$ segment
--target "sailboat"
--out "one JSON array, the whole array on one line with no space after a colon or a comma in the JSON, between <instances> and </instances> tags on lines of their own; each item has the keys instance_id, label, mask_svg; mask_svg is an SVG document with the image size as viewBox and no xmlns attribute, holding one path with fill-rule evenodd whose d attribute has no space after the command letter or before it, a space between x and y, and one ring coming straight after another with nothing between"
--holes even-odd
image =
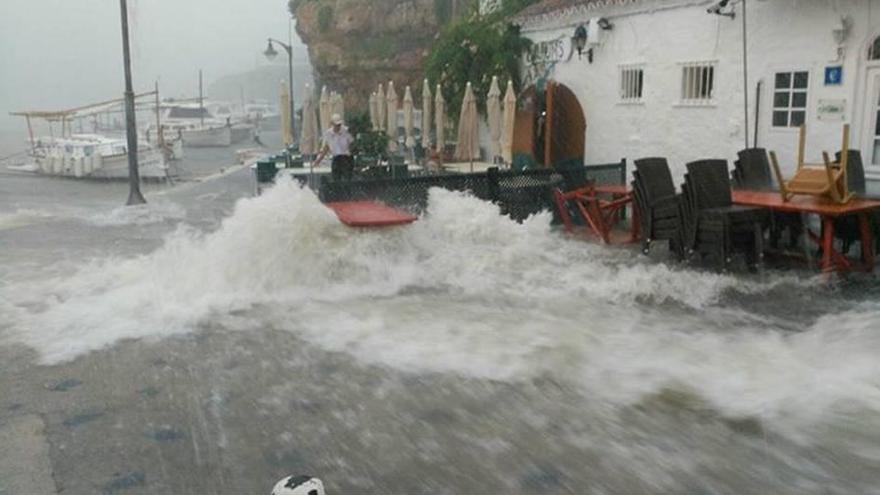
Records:
<instances>
[{"instance_id":1,"label":"sailboat","mask_svg":"<svg viewBox=\"0 0 880 495\"><path fill-rule=\"evenodd\" d=\"M74 132L74 124L78 123L81 130L84 121L97 122L100 115L109 115L117 109L123 100L116 99L66 110L13 112L12 115L24 117L27 123L30 148L27 153L32 163L14 167L16 170L32 172L48 175L103 179L128 177L128 148L126 139L110 137L97 133ZM168 174L165 157L159 148L147 142L138 142L138 161L141 178L165 178ZM33 123L34 119L48 123L49 137L35 137ZM134 96L136 100L145 97L155 97L158 101L158 90ZM60 132L56 136L54 124L60 124Z\"/></svg>"}]
</instances>

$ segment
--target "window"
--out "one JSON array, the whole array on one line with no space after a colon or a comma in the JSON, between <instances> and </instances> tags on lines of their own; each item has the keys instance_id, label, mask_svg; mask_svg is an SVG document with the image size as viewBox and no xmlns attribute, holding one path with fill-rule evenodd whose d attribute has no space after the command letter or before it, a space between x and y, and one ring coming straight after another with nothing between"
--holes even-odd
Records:
<instances>
[{"instance_id":1,"label":"window","mask_svg":"<svg viewBox=\"0 0 880 495\"><path fill-rule=\"evenodd\" d=\"M798 127L805 123L807 103L807 94L809 82L809 73L805 71L785 72L776 73L774 86L772 127Z\"/></svg>"},{"instance_id":2,"label":"window","mask_svg":"<svg viewBox=\"0 0 880 495\"><path fill-rule=\"evenodd\" d=\"M869 48L868 59L870 61L880 60L880 36L878 36Z\"/></svg>"},{"instance_id":3,"label":"window","mask_svg":"<svg viewBox=\"0 0 880 495\"><path fill-rule=\"evenodd\" d=\"M715 64L706 62L699 62L697 63L688 63L683 65L682 70L681 99L683 104L692 105L707 105L712 104L714 96L714 86Z\"/></svg>"},{"instance_id":4,"label":"window","mask_svg":"<svg viewBox=\"0 0 880 495\"><path fill-rule=\"evenodd\" d=\"M620 67L620 100L624 103L641 103L643 95L644 73L642 66L627 65Z\"/></svg>"}]
</instances>

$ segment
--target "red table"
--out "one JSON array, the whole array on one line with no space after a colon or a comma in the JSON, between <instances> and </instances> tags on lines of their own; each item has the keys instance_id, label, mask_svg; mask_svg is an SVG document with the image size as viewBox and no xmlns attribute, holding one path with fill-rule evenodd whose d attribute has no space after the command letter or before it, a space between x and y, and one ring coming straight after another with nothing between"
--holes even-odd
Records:
<instances>
[{"instance_id":1,"label":"red table","mask_svg":"<svg viewBox=\"0 0 880 495\"><path fill-rule=\"evenodd\" d=\"M573 201L584 220L592 231L606 243L611 243L611 230L620 218L619 212L634 200L632 190L623 184L615 184L611 185L590 185L565 193L558 189L554 191L557 207L567 232L573 232L574 223L565 204L569 201ZM639 221L637 208L632 208L633 213L629 242L638 242L639 236ZM601 199L600 195L611 196L611 200Z\"/></svg>"},{"instance_id":2,"label":"red table","mask_svg":"<svg viewBox=\"0 0 880 495\"><path fill-rule=\"evenodd\" d=\"M856 198L845 204L838 204L827 198L817 196L797 195L784 202L779 192L765 191L733 190L733 202L736 204L761 207L780 212L815 214L821 218L822 230L819 235L807 229L809 237L822 247L821 268L823 272L863 270L868 272L873 271L875 264L873 248L874 241L869 216L871 212L880 210L880 201ZM858 215L864 266L856 266L833 246L834 232L834 219L850 215Z\"/></svg>"}]
</instances>

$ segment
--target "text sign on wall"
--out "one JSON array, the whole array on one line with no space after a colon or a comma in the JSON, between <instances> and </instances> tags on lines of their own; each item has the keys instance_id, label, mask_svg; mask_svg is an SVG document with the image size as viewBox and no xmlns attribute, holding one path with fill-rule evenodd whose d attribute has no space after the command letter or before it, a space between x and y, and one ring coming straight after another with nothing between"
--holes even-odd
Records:
<instances>
[{"instance_id":1,"label":"text sign on wall","mask_svg":"<svg viewBox=\"0 0 880 495\"><path fill-rule=\"evenodd\" d=\"M817 118L819 121L830 122L840 122L845 120L846 99L821 99L818 101Z\"/></svg>"},{"instance_id":2,"label":"text sign on wall","mask_svg":"<svg viewBox=\"0 0 880 495\"><path fill-rule=\"evenodd\" d=\"M527 53L527 63L530 65L546 65L562 61L565 56L565 38L563 37L557 39L543 42L535 43Z\"/></svg>"}]
</instances>

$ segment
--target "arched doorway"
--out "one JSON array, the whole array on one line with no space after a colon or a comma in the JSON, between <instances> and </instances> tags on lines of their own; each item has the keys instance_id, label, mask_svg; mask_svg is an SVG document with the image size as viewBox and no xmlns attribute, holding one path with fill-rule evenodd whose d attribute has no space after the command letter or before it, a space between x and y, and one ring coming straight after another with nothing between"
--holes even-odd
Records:
<instances>
[{"instance_id":1,"label":"arched doorway","mask_svg":"<svg viewBox=\"0 0 880 495\"><path fill-rule=\"evenodd\" d=\"M514 155L528 155L533 163L543 166L564 166L570 163L582 163L584 157L586 122L582 107L573 92L565 85L549 80L534 86L530 86L520 95L515 128Z\"/></svg>"}]
</instances>

